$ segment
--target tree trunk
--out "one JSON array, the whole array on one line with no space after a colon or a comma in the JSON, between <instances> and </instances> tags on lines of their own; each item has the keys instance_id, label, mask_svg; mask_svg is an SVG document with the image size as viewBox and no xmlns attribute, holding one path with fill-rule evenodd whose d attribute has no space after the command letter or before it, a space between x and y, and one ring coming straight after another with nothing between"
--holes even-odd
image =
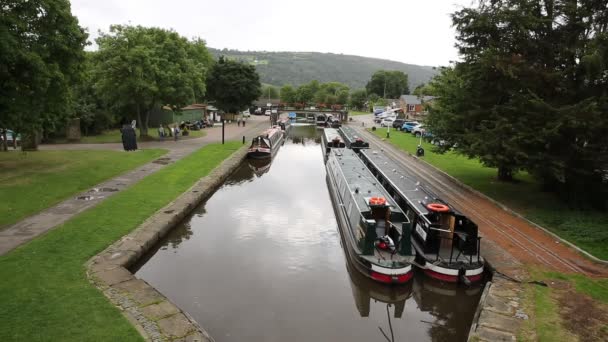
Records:
<instances>
[{"instance_id":1,"label":"tree trunk","mask_svg":"<svg viewBox=\"0 0 608 342\"><path fill-rule=\"evenodd\" d=\"M2 151L8 151L7 137L6 130L7 129L3 129L2 132L3 137L2 144ZM15 137L12 138L15 139Z\"/></svg>"},{"instance_id":2,"label":"tree trunk","mask_svg":"<svg viewBox=\"0 0 608 342\"><path fill-rule=\"evenodd\" d=\"M140 137L146 136L148 135L147 126L146 127L143 123L141 112L141 109L139 104L138 103L136 107L137 115L137 123L139 126L140 133Z\"/></svg>"},{"instance_id":3,"label":"tree trunk","mask_svg":"<svg viewBox=\"0 0 608 342\"><path fill-rule=\"evenodd\" d=\"M502 166L499 166L498 169L498 180L503 181L509 182L513 180L513 171L511 168Z\"/></svg>"}]
</instances>

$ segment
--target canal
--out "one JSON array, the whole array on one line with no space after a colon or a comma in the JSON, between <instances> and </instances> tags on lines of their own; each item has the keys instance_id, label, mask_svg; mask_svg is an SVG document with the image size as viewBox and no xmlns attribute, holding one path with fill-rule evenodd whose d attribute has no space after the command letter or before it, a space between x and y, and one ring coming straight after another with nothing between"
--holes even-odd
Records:
<instances>
[{"instance_id":1,"label":"canal","mask_svg":"<svg viewBox=\"0 0 608 342\"><path fill-rule=\"evenodd\" d=\"M270 165L245 162L211 198L201 205L180 225L173 230L136 268L136 276L147 281L193 317L219 342L226 341L462 341L466 339L483 284L465 289L432 281L420 273L407 286L389 287L375 283L349 268L342 250L340 236L325 179L325 171L320 143L320 131L313 126L293 126L288 138Z\"/></svg>"}]
</instances>

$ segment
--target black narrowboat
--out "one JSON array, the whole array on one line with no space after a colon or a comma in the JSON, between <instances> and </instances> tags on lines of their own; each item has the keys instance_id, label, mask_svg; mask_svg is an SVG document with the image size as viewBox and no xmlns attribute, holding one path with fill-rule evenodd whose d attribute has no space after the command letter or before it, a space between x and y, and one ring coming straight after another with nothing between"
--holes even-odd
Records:
<instances>
[{"instance_id":1,"label":"black narrowboat","mask_svg":"<svg viewBox=\"0 0 608 342\"><path fill-rule=\"evenodd\" d=\"M324 128L322 136L322 142L326 157L332 148L344 148L345 144L341 136L337 130L333 128Z\"/></svg>"},{"instance_id":2,"label":"black narrowboat","mask_svg":"<svg viewBox=\"0 0 608 342\"><path fill-rule=\"evenodd\" d=\"M412 243L417 255L417 264L422 267L427 275L446 282L459 282L468 283L478 281L482 279L484 268L484 261L480 254L480 238L478 232L478 226L472 221L426 189L412 176L404 170L393 160L387 157L384 153L368 150L362 150L359 156L377 180L382 184L413 223Z\"/></svg>"},{"instance_id":3,"label":"black narrowboat","mask_svg":"<svg viewBox=\"0 0 608 342\"><path fill-rule=\"evenodd\" d=\"M395 202L382 187L355 153L348 149L331 149L326 165L328 187L336 215L345 253L355 269L371 279L388 284L402 284L408 282L413 276L412 263L415 259L410 239L411 233L411 223Z\"/></svg>"},{"instance_id":4,"label":"black narrowboat","mask_svg":"<svg viewBox=\"0 0 608 342\"><path fill-rule=\"evenodd\" d=\"M357 152L361 149L369 149L369 143L359 136L357 132L353 128L346 125L340 127L339 131L345 142L346 146L356 152Z\"/></svg>"},{"instance_id":5,"label":"black narrowboat","mask_svg":"<svg viewBox=\"0 0 608 342\"><path fill-rule=\"evenodd\" d=\"M248 150L248 157L257 159L270 158L277 152L284 138L284 134L282 130L278 127L274 127L269 129L265 131L260 135L252 139L252 142Z\"/></svg>"}]
</instances>

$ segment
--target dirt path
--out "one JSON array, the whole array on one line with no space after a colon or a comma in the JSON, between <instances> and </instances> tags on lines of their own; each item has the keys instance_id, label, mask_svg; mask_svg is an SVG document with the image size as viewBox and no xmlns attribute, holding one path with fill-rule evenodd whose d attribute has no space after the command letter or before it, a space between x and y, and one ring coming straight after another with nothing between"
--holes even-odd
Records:
<instances>
[{"instance_id":1,"label":"dirt path","mask_svg":"<svg viewBox=\"0 0 608 342\"><path fill-rule=\"evenodd\" d=\"M108 180L100 184L95 185L92 189L76 194L65 200L36 214L30 216L0 231L0 255L4 255L13 249L56 227L82 212L97 205L114 194L123 190L147 176L176 161L188 155L207 144L221 142L221 127L216 127L209 130L206 136L201 138L177 141L149 142L139 144L139 149L160 148L169 149L168 153L156 160L143 165L131 171ZM225 130L225 140L234 140L246 135L246 142L269 125L268 117L258 117L250 119L246 127L239 127L235 125L228 125ZM122 144L58 144L56 145L42 145L41 150L123 150Z\"/></svg>"},{"instance_id":2,"label":"dirt path","mask_svg":"<svg viewBox=\"0 0 608 342\"><path fill-rule=\"evenodd\" d=\"M608 277L608 268L593 262L566 245L561 243L549 234L536 227L525 220L516 216L505 210L486 198L462 186L462 184L447 176L430 165L407 154L390 144L382 141L376 136L366 131L360 126L355 123L354 127L371 142L372 148L382 148L388 156L397 161L405 168L440 197L445 200L478 224L482 235L485 249L482 246L482 256L488 253L505 254L491 250L495 245L522 263L530 265L539 265L552 270L569 273L577 273L597 277ZM511 269L499 269L508 273L517 274L517 265L512 265Z\"/></svg>"}]
</instances>

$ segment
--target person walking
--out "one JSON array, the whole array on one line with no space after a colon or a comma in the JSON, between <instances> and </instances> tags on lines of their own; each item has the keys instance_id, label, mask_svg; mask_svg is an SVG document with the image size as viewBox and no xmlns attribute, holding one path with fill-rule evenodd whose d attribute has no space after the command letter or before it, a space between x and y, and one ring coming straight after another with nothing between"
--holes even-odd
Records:
<instances>
[{"instance_id":1,"label":"person walking","mask_svg":"<svg viewBox=\"0 0 608 342\"><path fill-rule=\"evenodd\" d=\"M237 126L240 127L241 121L241 120L239 117L237 120Z\"/></svg>"},{"instance_id":2,"label":"person walking","mask_svg":"<svg viewBox=\"0 0 608 342\"><path fill-rule=\"evenodd\" d=\"M174 141L177 141L178 140L178 136L180 131L178 125L177 127L177 123L174 128Z\"/></svg>"},{"instance_id":3,"label":"person walking","mask_svg":"<svg viewBox=\"0 0 608 342\"><path fill-rule=\"evenodd\" d=\"M247 118L243 118L243 122L242 123L243 127L245 127L246 119Z\"/></svg>"},{"instance_id":4,"label":"person walking","mask_svg":"<svg viewBox=\"0 0 608 342\"><path fill-rule=\"evenodd\" d=\"M161 141L163 141L165 136L165 132L164 128L162 124L161 123L158 129L159 139Z\"/></svg>"}]
</instances>

